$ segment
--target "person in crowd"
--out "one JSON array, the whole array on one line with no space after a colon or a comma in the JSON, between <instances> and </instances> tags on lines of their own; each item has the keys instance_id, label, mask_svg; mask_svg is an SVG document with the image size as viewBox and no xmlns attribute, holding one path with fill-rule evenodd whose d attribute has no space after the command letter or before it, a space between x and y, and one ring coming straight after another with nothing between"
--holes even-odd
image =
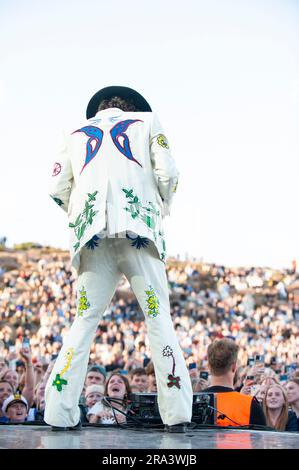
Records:
<instances>
[{"instance_id":1,"label":"person in crowd","mask_svg":"<svg viewBox=\"0 0 299 470\"><path fill-rule=\"evenodd\" d=\"M196 363L190 363L189 366L189 374L191 381L195 379L199 379L199 373L198 369L196 365Z\"/></svg>"},{"instance_id":2,"label":"person in crowd","mask_svg":"<svg viewBox=\"0 0 299 470\"><path fill-rule=\"evenodd\" d=\"M47 369L47 365L43 364L42 361L38 360L37 360L33 363L34 377L34 383L37 384L38 384L43 381L45 374L45 366Z\"/></svg>"},{"instance_id":3,"label":"person in crowd","mask_svg":"<svg viewBox=\"0 0 299 470\"><path fill-rule=\"evenodd\" d=\"M17 424L25 422L27 420L28 410L29 409L27 399L22 395L17 393L11 395L5 399L2 406L2 410L4 417L4 422Z\"/></svg>"},{"instance_id":4,"label":"person in crowd","mask_svg":"<svg viewBox=\"0 0 299 470\"><path fill-rule=\"evenodd\" d=\"M4 418L4 414L2 410L2 407L4 402L8 397L14 393L14 388L11 382L7 381L3 379L0 379L0 422L3 422L7 420Z\"/></svg>"},{"instance_id":5,"label":"person in crowd","mask_svg":"<svg viewBox=\"0 0 299 470\"><path fill-rule=\"evenodd\" d=\"M9 363L5 358L0 356L0 375L1 377L1 372L4 370L8 369L9 365Z\"/></svg>"},{"instance_id":6,"label":"person in crowd","mask_svg":"<svg viewBox=\"0 0 299 470\"><path fill-rule=\"evenodd\" d=\"M288 400L287 393L284 387L279 384L273 384L268 387L265 393L264 402L263 400L264 411L266 418L267 425L271 426L278 431L298 431L298 424L296 415L293 410L289 410L289 405Z\"/></svg>"},{"instance_id":7,"label":"person in crowd","mask_svg":"<svg viewBox=\"0 0 299 470\"><path fill-rule=\"evenodd\" d=\"M90 410L96 403L101 402L101 401L104 396L105 391L105 387L103 384L97 385L98 384L94 384L88 386L85 391L85 399L84 401L85 405L80 405L81 411L81 422L84 423L88 423L88 421L87 414Z\"/></svg>"},{"instance_id":8,"label":"person in crowd","mask_svg":"<svg viewBox=\"0 0 299 470\"><path fill-rule=\"evenodd\" d=\"M245 377L252 374L252 370L246 371L247 363L253 364L256 353L265 356L265 375L269 365L278 376L285 374L285 366L297 363L297 371L291 376L299 378L299 358L297 340L299 329L299 323L295 321L294 314L298 306L292 290L298 279L298 273L292 273L287 269L281 270L279 274L288 290L288 301L279 301L275 270L268 268L233 268L189 260L169 259L166 267L169 285L171 313L177 326L176 331L181 345L184 349L186 362L196 362L198 369L206 370L206 355L209 344L216 338L232 335L239 347L238 358L243 368L243 378L234 383L235 390L245 392ZM67 253L58 251L32 250L17 252L19 268L0 274L0 376L3 369L11 368L14 379L13 359L24 360L11 355L10 348L18 350L25 336L30 337L35 380L34 385L48 380L50 370L53 366L52 359L61 347L63 336L69 332L69 327L76 312L76 298L75 279ZM118 291L97 330L95 342L92 346L89 362L104 364L111 370L126 368L114 353L113 345L117 345L119 354L124 364L131 358L131 368L141 367L141 356L138 360L138 347L142 343L142 354L151 355L145 332L145 323L136 300L132 296L127 282L124 277L120 282ZM262 400L266 388L262 382L256 383L255 378L247 392ZM252 293L254 286L259 286L259 294ZM12 386L6 384L9 395ZM18 385L22 387L22 380L19 376Z\"/></svg>"},{"instance_id":9,"label":"person in crowd","mask_svg":"<svg viewBox=\"0 0 299 470\"><path fill-rule=\"evenodd\" d=\"M105 383L107 375L106 369L102 366L95 364L93 364L88 367L86 378L85 381L85 386L87 387L91 385L105 385Z\"/></svg>"},{"instance_id":10,"label":"person in crowd","mask_svg":"<svg viewBox=\"0 0 299 470\"><path fill-rule=\"evenodd\" d=\"M246 376L246 370L244 367L240 366L238 368L237 366L236 372L234 377L233 386L235 391L240 391L243 385L243 382Z\"/></svg>"},{"instance_id":11,"label":"person in crowd","mask_svg":"<svg viewBox=\"0 0 299 470\"><path fill-rule=\"evenodd\" d=\"M107 375L107 372L105 367L97 364L91 364L88 368L84 384L79 401L79 405L87 406L86 405L86 397L85 392L87 387L91 385L101 385L105 386L106 379Z\"/></svg>"},{"instance_id":12,"label":"person in crowd","mask_svg":"<svg viewBox=\"0 0 299 470\"><path fill-rule=\"evenodd\" d=\"M155 374L154 365L152 361L150 361L145 368L148 379L147 384L148 382L147 392L150 393L157 393L157 387L156 378Z\"/></svg>"},{"instance_id":13,"label":"person in crowd","mask_svg":"<svg viewBox=\"0 0 299 470\"><path fill-rule=\"evenodd\" d=\"M285 386L287 393L288 401L291 408L296 415L298 423L298 427L299 425L299 377L293 376L288 381Z\"/></svg>"},{"instance_id":14,"label":"person in crowd","mask_svg":"<svg viewBox=\"0 0 299 470\"><path fill-rule=\"evenodd\" d=\"M19 377L18 373L14 370L7 367L2 372L1 376L1 380L4 380L10 382L15 390L17 390L19 385Z\"/></svg>"},{"instance_id":15,"label":"person in crowd","mask_svg":"<svg viewBox=\"0 0 299 470\"><path fill-rule=\"evenodd\" d=\"M16 372L18 373L19 377L19 383L22 383L25 374L26 366L23 360L17 360L16 363Z\"/></svg>"},{"instance_id":16,"label":"person in crowd","mask_svg":"<svg viewBox=\"0 0 299 470\"><path fill-rule=\"evenodd\" d=\"M210 384L209 374L207 370L201 370L196 372L198 373L191 379L193 392L196 393L200 392L206 389Z\"/></svg>"},{"instance_id":17,"label":"person in crowd","mask_svg":"<svg viewBox=\"0 0 299 470\"><path fill-rule=\"evenodd\" d=\"M136 389L137 392L142 393L146 392L148 388L148 376L145 369L143 368L136 368L131 371L129 381L132 388Z\"/></svg>"},{"instance_id":18,"label":"person in crowd","mask_svg":"<svg viewBox=\"0 0 299 470\"><path fill-rule=\"evenodd\" d=\"M217 397L217 425L222 426L266 425L265 418L262 408L254 397L244 395L234 390L233 386L234 378L237 368L237 363L238 347L232 339L217 339L209 345L207 354L208 358L208 366L210 373L210 386L203 391L215 393Z\"/></svg>"},{"instance_id":19,"label":"person in crowd","mask_svg":"<svg viewBox=\"0 0 299 470\"><path fill-rule=\"evenodd\" d=\"M23 359L25 366L24 386L20 385L20 378L18 374L15 370L5 367L2 370L0 374L0 379L5 380L11 383L14 387L14 391L18 391L22 393L26 399L30 406L33 401L34 391L34 379L33 368L30 349L27 347L25 348L21 348L19 354Z\"/></svg>"},{"instance_id":20,"label":"person in crowd","mask_svg":"<svg viewBox=\"0 0 299 470\"><path fill-rule=\"evenodd\" d=\"M127 422L125 414L128 412L128 399L131 389L128 379L124 375L117 373L112 373L112 374L107 381L105 387L105 398L98 402L88 411L87 415L90 424L118 424Z\"/></svg>"},{"instance_id":21,"label":"person in crowd","mask_svg":"<svg viewBox=\"0 0 299 470\"><path fill-rule=\"evenodd\" d=\"M252 375L252 370L248 369L248 375L245 377L243 385L240 391L243 394L254 396L262 405L265 394L266 389L273 384L280 384L276 376L265 376L267 375L260 376L256 376Z\"/></svg>"},{"instance_id":22,"label":"person in crowd","mask_svg":"<svg viewBox=\"0 0 299 470\"><path fill-rule=\"evenodd\" d=\"M263 406L263 404L265 397L266 391L269 385L263 383L259 385L254 395L258 402ZM249 394L251 394L251 390L250 389L249 393L245 390L241 393ZM249 388L251 389L251 387Z\"/></svg>"},{"instance_id":23,"label":"person in crowd","mask_svg":"<svg viewBox=\"0 0 299 470\"><path fill-rule=\"evenodd\" d=\"M85 393L86 405L89 411L97 402L100 402L105 395L105 387L102 383L101 385L89 385L86 389Z\"/></svg>"},{"instance_id":24,"label":"person in crowd","mask_svg":"<svg viewBox=\"0 0 299 470\"><path fill-rule=\"evenodd\" d=\"M32 406L29 410L28 414L27 421L43 421L44 416L45 402L45 383L42 381L36 385L34 395L34 400Z\"/></svg>"}]
</instances>

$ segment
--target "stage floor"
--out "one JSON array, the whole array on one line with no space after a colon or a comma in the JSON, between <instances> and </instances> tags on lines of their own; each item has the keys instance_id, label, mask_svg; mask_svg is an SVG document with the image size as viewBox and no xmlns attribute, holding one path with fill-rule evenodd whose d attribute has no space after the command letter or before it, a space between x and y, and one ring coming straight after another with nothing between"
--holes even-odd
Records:
<instances>
[{"instance_id":1,"label":"stage floor","mask_svg":"<svg viewBox=\"0 0 299 470\"><path fill-rule=\"evenodd\" d=\"M110 427L87 427L79 431L53 432L49 426L0 425L0 449L187 449L299 449L299 434L295 433L243 430L213 429L202 429L190 431L185 434L170 434L161 430L125 429Z\"/></svg>"}]
</instances>

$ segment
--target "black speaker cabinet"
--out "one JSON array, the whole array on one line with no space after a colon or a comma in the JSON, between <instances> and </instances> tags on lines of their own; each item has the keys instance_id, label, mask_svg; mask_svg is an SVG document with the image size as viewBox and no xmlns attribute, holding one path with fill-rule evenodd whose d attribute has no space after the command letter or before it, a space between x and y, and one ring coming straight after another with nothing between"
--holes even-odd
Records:
<instances>
[{"instance_id":1,"label":"black speaker cabinet","mask_svg":"<svg viewBox=\"0 0 299 470\"><path fill-rule=\"evenodd\" d=\"M129 396L129 405L130 415L147 424L163 424L159 413L157 398L157 393L134 393ZM214 410L216 408L216 395L209 393L199 392L201 393L194 393L193 396L192 421L199 424L216 424L216 414ZM134 422L134 418L128 417L127 422Z\"/></svg>"}]
</instances>

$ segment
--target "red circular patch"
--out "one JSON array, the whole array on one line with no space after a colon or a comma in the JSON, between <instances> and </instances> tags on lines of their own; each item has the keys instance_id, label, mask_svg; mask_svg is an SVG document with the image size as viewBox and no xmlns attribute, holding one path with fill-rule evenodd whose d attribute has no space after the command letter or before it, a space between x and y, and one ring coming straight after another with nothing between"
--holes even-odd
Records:
<instances>
[{"instance_id":1,"label":"red circular patch","mask_svg":"<svg viewBox=\"0 0 299 470\"><path fill-rule=\"evenodd\" d=\"M56 162L54 165L53 172L52 176L57 176L61 171L61 164Z\"/></svg>"}]
</instances>

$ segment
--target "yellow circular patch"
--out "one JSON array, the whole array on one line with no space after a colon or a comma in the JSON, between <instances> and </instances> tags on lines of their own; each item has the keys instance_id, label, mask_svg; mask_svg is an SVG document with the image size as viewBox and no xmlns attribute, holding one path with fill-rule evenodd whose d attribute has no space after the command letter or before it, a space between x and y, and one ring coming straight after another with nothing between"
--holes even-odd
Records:
<instances>
[{"instance_id":1,"label":"yellow circular patch","mask_svg":"<svg viewBox=\"0 0 299 470\"><path fill-rule=\"evenodd\" d=\"M157 140L158 144L164 148L170 149L169 148L168 142L166 138L163 134L159 134L157 138Z\"/></svg>"}]
</instances>

